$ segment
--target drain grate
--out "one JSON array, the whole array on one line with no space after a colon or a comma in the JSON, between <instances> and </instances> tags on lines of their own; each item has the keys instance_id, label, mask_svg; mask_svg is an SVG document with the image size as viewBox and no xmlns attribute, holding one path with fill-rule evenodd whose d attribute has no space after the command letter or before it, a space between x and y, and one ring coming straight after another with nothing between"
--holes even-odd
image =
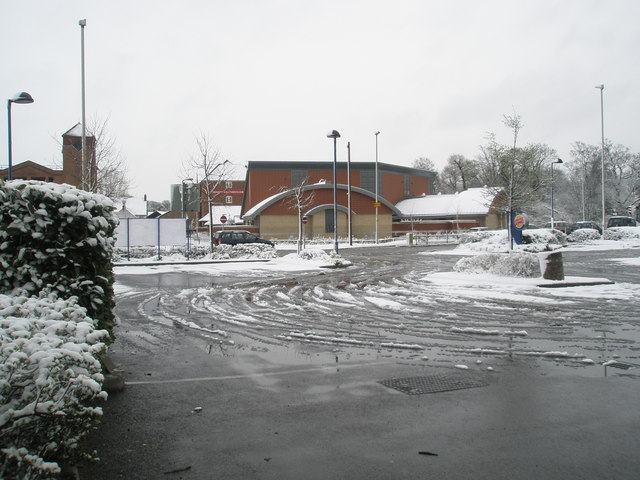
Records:
<instances>
[{"instance_id":1,"label":"drain grate","mask_svg":"<svg viewBox=\"0 0 640 480\"><path fill-rule=\"evenodd\" d=\"M403 393L410 395L418 395L422 394L444 392L472 388L488 386L488 383L473 378L469 375L440 375L422 376L383 380L378 382L386 387L395 389Z\"/></svg>"},{"instance_id":2,"label":"drain grate","mask_svg":"<svg viewBox=\"0 0 640 480\"><path fill-rule=\"evenodd\" d=\"M625 362L614 360L615 361L610 361L603 364L605 367L610 367L624 370L628 370L640 366L640 365L627 362Z\"/></svg>"}]
</instances>

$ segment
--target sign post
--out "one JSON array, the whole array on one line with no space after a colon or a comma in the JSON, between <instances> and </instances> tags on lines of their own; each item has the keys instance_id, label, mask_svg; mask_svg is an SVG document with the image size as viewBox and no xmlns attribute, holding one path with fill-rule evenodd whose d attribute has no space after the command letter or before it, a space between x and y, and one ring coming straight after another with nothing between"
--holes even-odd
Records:
<instances>
[{"instance_id":1,"label":"sign post","mask_svg":"<svg viewBox=\"0 0 640 480\"><path fill-rule=\"evenodd\" d=\"M301 218L302 227L301 228L301 238L299 239L298 252L299 253L301 248L304 248L305 238L305 226L308 222L308 218L306 215Z\"/></svg>"},{"instance_id":2,"label":"sign post","mask_svg":"<svg viewBox=\"0 0 640 480\"><path fill-rule=\"evenodd\" d=\"M513 212L512 220L511 225L511 231L512 237L515 243L519 245L522 244L522 231L526 224L526 220L524 216L521 212Z\"/></svg>"}]
</instances>

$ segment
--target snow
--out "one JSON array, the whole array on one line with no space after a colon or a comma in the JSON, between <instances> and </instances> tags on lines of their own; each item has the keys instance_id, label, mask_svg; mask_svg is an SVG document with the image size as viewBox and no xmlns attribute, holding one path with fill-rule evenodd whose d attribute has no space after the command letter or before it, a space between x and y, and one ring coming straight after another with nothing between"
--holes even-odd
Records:
<instances>
[{"instance_id":1,"label":"snow","mask_svg":"<svg viewBox=\"0 0 640 480\"><path fill-rule=\"evenodd\" d=\"M97 356L105 350L106 331L96 329L74 298L63 300L52 294L30 297L17 289L12 296L0 295L0 333L2 337L0 356L0 390L15 392L0 407L0 433L15 419L22 421L44 412L55 413L60 409L77 409L89 422L100 414L100 409L88 407L83 403L88 399L106 397L101 390L102 375ZM577 304L581 298L599 298L604 303L618 299L632 301L640 296L640 285L628 283L547 289L544 296L537 294L541 285L554 285L554 281L542 279L532 266L538 252L628 249L640 247L640 227L620 227L598 239L590 232L578 235L569 244L562 234L547 230L533 231L528 237L531 243L519 247L508 256L495 254L509 251L505 231L470 233L456 249L422 253L430 255L449 254L476 258L460 262L452 272L421 273L416 282L429 287L436 297L462 302L485 302L492 299L509 300L525 305L548 304ZM261 245L241 249L221 248L206 260L186 262L184 257L165 257L164 262L148 265L123 264L115 267L115 274L149 275L178 272L201 273L211 276L230 276L238 272L258 278L268 277L275 272L303 272L350 265L341 257L317 248L275 257L275 250ZM360 309L375 308L388 314L388 310L410 312L411 308L401 299L419 295L392 284L381 283L374 292L365 288L363 296L354 296L348 290L317 288L312 291L319 310L328 312L337 304ZM399 333L396 338L365 336L357 339L341 331L332 333L310 330L292 323L277 338L288 342L395 350L421 355L426 346ZM521 326L487 326L479 321L477 325L447 326L449 333L480 338L489 342L504 337L522 339L530 334ZM228 291L217 286L213 289L186 290L173 296L175 300L206 312L221 312L221 306L211 300L212 292L224 296ZM295 316L301 307L293 303L294 290L279 291L271 297L266 286L252 302L261 309L269 308L271 299L280 302L279 312L291 310ZM588 366L595 362L582 353L550 349L543 348L516 352L516 355L554 359L568 359ZM226 329L208 328L168 312L162 314L171 320L221 342L233 344ZM54 472L58 465L48 464L17 445L1 450L5 456L31 463L37 468ZM59 212L72 218L85 215L84 206L76 204L67 187L50 186L52 194L67 198L69 205ZM265 328L263 324L249 314L225 315L224 322L233 327ZM15 221L15 228L26 231L25 224L32 222L46 224L49 218L45 208L37 208L31 214ZM512 352L489 345L475 348L459 348L462 353L484 356L502 356ZM114 290L120 298L136 294L136 290L116 282ZM566 277L565 282L598 282L600 278ZM614 260L629 265L640 265L640 257ZM526 264L527 275L512 276L515 269ZM404 333L406 327L401 324L387 327ZM467 370L469 365L457 363L454 368ZM108 243L108 239L96 237L95 243ZM62 394L70 396L66 403L60 401ZM458 209L465 202L457 197ZM141 316L150 315L139 309ZM407 244L402 240L392 244Z\"/></svg>"},{"instance_id":2,"label":"snow","mask_svg":"<svg viewBox=\"0 0 640 480\"><path fill-rule=\"evenodd\" d=\"M226 225L234 225L236 224L241 225L243 222L240 215L242 206L240 205L211 205L211 212L214 225L221 225L220 219L223 215L227 217ZM204 223L207 227L209 224L209 213L206 213L199 221Z\"/></svg>"},{"instance_id":3,"label":"snow","mask_svg":"<svg viewBox=\"0 0 640 480\"><path fill-rule=\"evenodd\" d=\"M426 196L402 200L395 205L404 215L416 217L425 217L467 215L485 215L489 213L491 202L493 198L491 191L485 188L471 188L462 192L454 194L424 195Z\"/></svg>"}]
</instances>

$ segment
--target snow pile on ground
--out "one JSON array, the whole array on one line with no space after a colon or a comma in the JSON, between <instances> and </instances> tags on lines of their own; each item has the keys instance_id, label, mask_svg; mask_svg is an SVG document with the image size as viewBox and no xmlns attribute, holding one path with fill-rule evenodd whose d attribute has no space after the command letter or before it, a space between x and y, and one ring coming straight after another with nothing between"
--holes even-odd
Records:
<instances>
[{"instance_id":1,"label":"snow pile on ground","mask_svg":"<svg viewBox=\"0 0 640 480\"><path fill-rule=\"evenodd\" d=\"M510 251L510 241L506 230L469 232L460 236L460 244L457 248L458 251L466 250L470 253L483 252L491 252L495 253L506 252ZM533 252L547 251L559 248L567 243L567 236L558 230L544 229L523 230L523 245L514 244L514 250L518 251Z\"/></svg>"},{"instance_id":2,"label":"snow pile on ground","mask_svg":"<svg viewBox=\"0 0 640 480\"><path fill-rule=\"evenodd\" d=\"M640 239L640 227L612 227L605 230L603 234L603 239L608 240L621 241L633 239Z\"/></svg>"},{"instance_id":3,"label":"snow pile on ground","mask_svg":"<svg viewBox=\"0 0 640 480\"><path fill-rule=\"evenodd\" d=\"M51 478L60 471L57 461L71 459L77 454L78 442L90 429L97 416L101 415L101 409L86 406L92 399L107 398L101 387L103 379L97 355L104 351L109 335L106 330L95 330L92 319L86 317L86 310L78 305L76 298L61 299L54 293L42 293L38 297L0 295L0 439L0 478Z\"/></svg>"},{"instance_id":4,"label":"snow pile on ground","mask_svg":"<svg viewBox=\"0 0 640 480\"><path fill-rule=\"evenodd\" d=\"M328 266L344 266L351 265L351 262L345 260L339 255L334 252L335 251L326 252L320 249L304 249L296 256L303 260L313 261L321 263Z\"/></svg>"},{"instance_id":5,"label":"snow pile on ground","mask_svg":"<svg viewBox=\"0 0 640 480\"><path fill-rule=\"evenodd\" d=\"M489 273L495 275L511 277L520 277L529 278L541 276L539 260L536 254L524 252L512 252L508 254L496 253L490 253L467 257L460 259L453 267L454 271L464 273L482 274Z\"/></svg>"},{"instance_id":6,"label":"snow pile on ground","mask_svg":"<svg viewBox=\"0 0 640 480\"><path fill-rule=\"evenodd\" d=\"M216 260L241 259L271 259L277 257L277 252L273 246L266 244L262 244L255 243L251 244L239 244L234 246L223 244L217 245L212 253L209 254L204 258Z\"/></svg>"},{"instance_id":7,"label":"snow pile on ground","mask_svg":"<svg viewBox=\"0 0 640 480\"><path fill-rule=\"evenodd\" d=\"M595 240L599 240L603 237L598 231L594 229L585 228L583 229L578 229L573 232L569 234L567 238L569 242L574 243L590 243Z\"/></svg>"}]
</instances>

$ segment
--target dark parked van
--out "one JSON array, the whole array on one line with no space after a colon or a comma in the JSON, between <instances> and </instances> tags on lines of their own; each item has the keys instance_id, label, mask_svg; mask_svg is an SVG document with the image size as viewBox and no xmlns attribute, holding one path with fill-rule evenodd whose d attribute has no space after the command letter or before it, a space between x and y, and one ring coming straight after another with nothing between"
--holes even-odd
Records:
<instances>
[{"instance_id":1,"label":"dark parked van","mask_svg":"<svg viewBox=\"0 0 640 480\"><path fill-rule=\"evenodd\" d=\"M633 227L637 226L637 222L631 217L625 216L613 216L608 219L607 228L616 227Z\"/></svg>"},{"instance_id":2,"label":"dark parked van","mask_svg":"<svg viewBox=\"0 0 640 480\"><path fill-rule=\"evenodd\" d=\"M275 245L271 241L260 238L253 234L247 231L237 230L225 230L216 232L213 237L214 244L218 245L222 244L233 245L255 243L267 244L273 246Z\"/></svg>"}]
</instances>

